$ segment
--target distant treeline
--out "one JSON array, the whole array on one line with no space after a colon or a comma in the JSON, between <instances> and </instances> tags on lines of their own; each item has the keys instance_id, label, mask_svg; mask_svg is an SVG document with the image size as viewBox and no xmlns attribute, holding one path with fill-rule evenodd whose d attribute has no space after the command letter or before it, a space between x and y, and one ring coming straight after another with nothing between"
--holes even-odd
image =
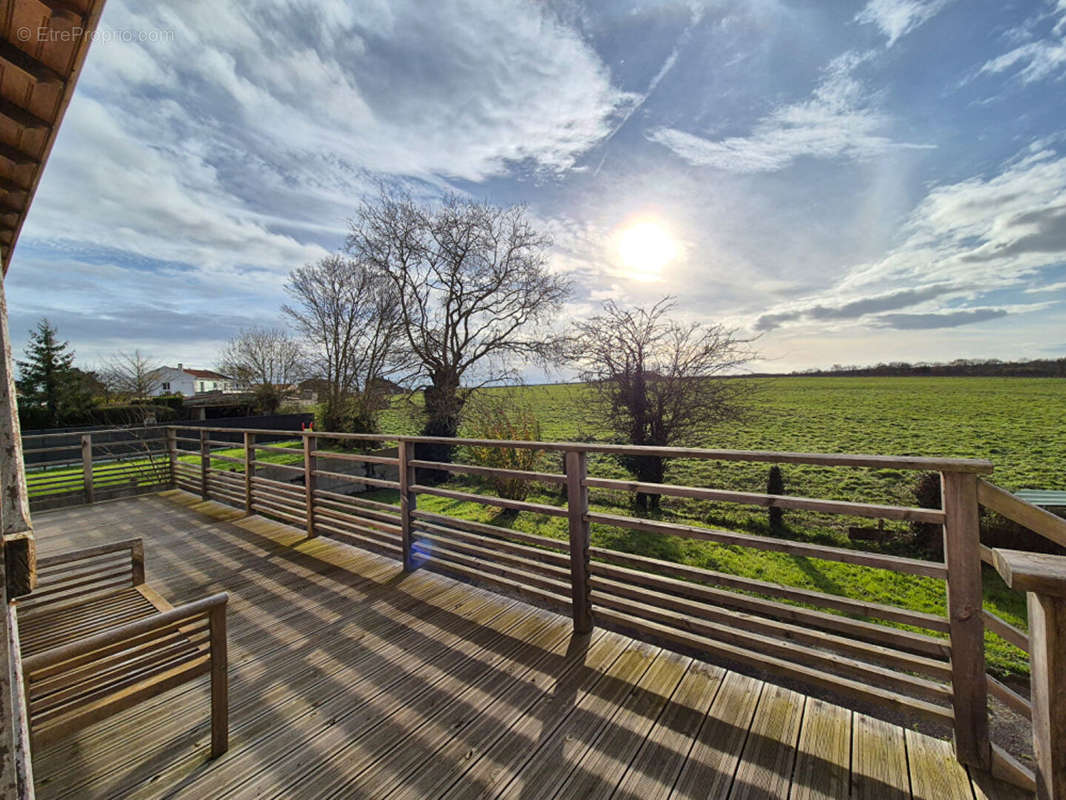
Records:
<instances>
[{"instance_id":1,"label":"distant treeline","mask_svg":"<svg viewBox=\"0 0 1066 800\"><path fill-rule=\"evenodd\" d=\"M835 364L829 369L814 369L787 373L791 375L817 376L892 377L898 376L995 377L1066 377L1066 358L1009 362L993 359L984 360L958 359L947 363L921 362L916 363L900 362L882 363L870 366L846 365ZM771 373L765 373L764 377L771 377Z\"/></svg>"}]
</instances>

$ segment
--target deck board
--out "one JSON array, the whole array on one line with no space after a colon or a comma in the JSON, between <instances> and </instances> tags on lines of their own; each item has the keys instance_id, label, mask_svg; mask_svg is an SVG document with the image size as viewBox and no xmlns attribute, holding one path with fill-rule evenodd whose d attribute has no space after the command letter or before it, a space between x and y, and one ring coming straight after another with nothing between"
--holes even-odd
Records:
<instances>
[{"instance_id":1,"label":"deck board","mask_svg":"<svg viewBox=\"0 0 1066 800\"><path fill-rule=\"evenodd\" d=\"M376 798L617 798L873 798L992 797L986 776L978 789L951 756L951 745L726 669L603 630L575 636L568 618L422 570L404 576L396 562L324 537L308 540L302 531L174 491L38 514L36 524L41 554L139 536L144 537L149 582L173 603L216 591L229 591L231 751L215 762L207 760L209 692L206 679L170 691L33 754L39 798Z\"/></svg>"}]
</instances>

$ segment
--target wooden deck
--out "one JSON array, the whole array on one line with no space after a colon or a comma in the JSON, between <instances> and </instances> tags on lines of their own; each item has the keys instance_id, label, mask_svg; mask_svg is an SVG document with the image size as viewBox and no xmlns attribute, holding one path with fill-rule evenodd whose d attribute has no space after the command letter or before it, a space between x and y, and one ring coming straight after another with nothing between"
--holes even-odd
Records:
<instances>
[{"instance_id":1,"label":"wooden deck","mask_svg":"<svg viewBox=\"0 0 1066 800\"><path fill-rule=\"evenodd\" d=\"M230 592L231 750L215 763L205 758L209 726L207 680L173 691L33 754L39 798L548 798L848 798L962 800L1021 797L1017 791L970 774L953 760L951 744L610 632L574 636L569 619L422 570L405 576L397 563L323 537L307 540L304 532L175 491L37 515L36 524L41 554L136 536L144 536L149 582L175 603L221 589Z\"/></svg>"}]
</instances>

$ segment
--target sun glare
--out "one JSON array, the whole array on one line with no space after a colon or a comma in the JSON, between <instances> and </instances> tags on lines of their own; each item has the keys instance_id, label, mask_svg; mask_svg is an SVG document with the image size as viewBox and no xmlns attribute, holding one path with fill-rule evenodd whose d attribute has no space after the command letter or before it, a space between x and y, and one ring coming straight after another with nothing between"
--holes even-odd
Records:
<instances>
[{"instance_id":1,"label":"sun glare","mask_svg":"<svg viewBox=\"0 0 1066 800\"><path fill-rule=\"evenodd\" d=\"M627 277L644 282L652 282L661 279L663 269L678 255L678 244L664 227L655 221L645 220L630 225L622 230L618 236L618 249Z\"/></svg>"}]
</instances>

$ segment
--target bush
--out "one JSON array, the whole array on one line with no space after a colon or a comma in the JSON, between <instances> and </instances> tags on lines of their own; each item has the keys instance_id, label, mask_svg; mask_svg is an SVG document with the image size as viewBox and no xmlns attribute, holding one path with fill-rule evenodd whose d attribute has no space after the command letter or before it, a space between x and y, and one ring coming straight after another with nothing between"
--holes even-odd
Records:
<instances>
[{"instance_id":1,"label":"bush","mask_svg":"<svg viewBox=\"0 0 1066 800\"><path fill-rule=\"evenodd\" d=\"M915 522L911 522L911 528L915 538L915 544L918 548L931 557L939 559L944 557L943 542L943 526L938 524ZM938 509L942 508L940 473L924 473L920 476L914 489L914 495L918 506L922 508L931 508Z\"/></svg>"},{"instance_id":2,"label":"bush","mask_svg":"<svg viewBox=\"0 0 1066 800\"><path fill-rule=\"evenodd\" d=\"M766 493L772 495L780 495L784 494L784 481L782 471L778 465L772 465L769 470ZM769 507L768 512L769 526L771 531L775 532L780 531L783 527L783 509L775 507Z\"/></svg>"},{"instance_id":3,"label":"bush","mask_svg":"<svg viewBox=\"0 0 1066 800\"><path fill-rule=\"evenodd\" d=\"M539 441L541 434L540 423L529 408L481 399L467 404L467 420L464 425L464 435L469 438L521 441ZM464 448L468 460L475 465L501 469L529 471L535 469L540 454L540 450L521 448L509 448L488 446L478 447L469 446ZM530 480L495 477L490 480L499 497L523 501L530 494L531 484Z\"/></svg>"}]
</instances>

